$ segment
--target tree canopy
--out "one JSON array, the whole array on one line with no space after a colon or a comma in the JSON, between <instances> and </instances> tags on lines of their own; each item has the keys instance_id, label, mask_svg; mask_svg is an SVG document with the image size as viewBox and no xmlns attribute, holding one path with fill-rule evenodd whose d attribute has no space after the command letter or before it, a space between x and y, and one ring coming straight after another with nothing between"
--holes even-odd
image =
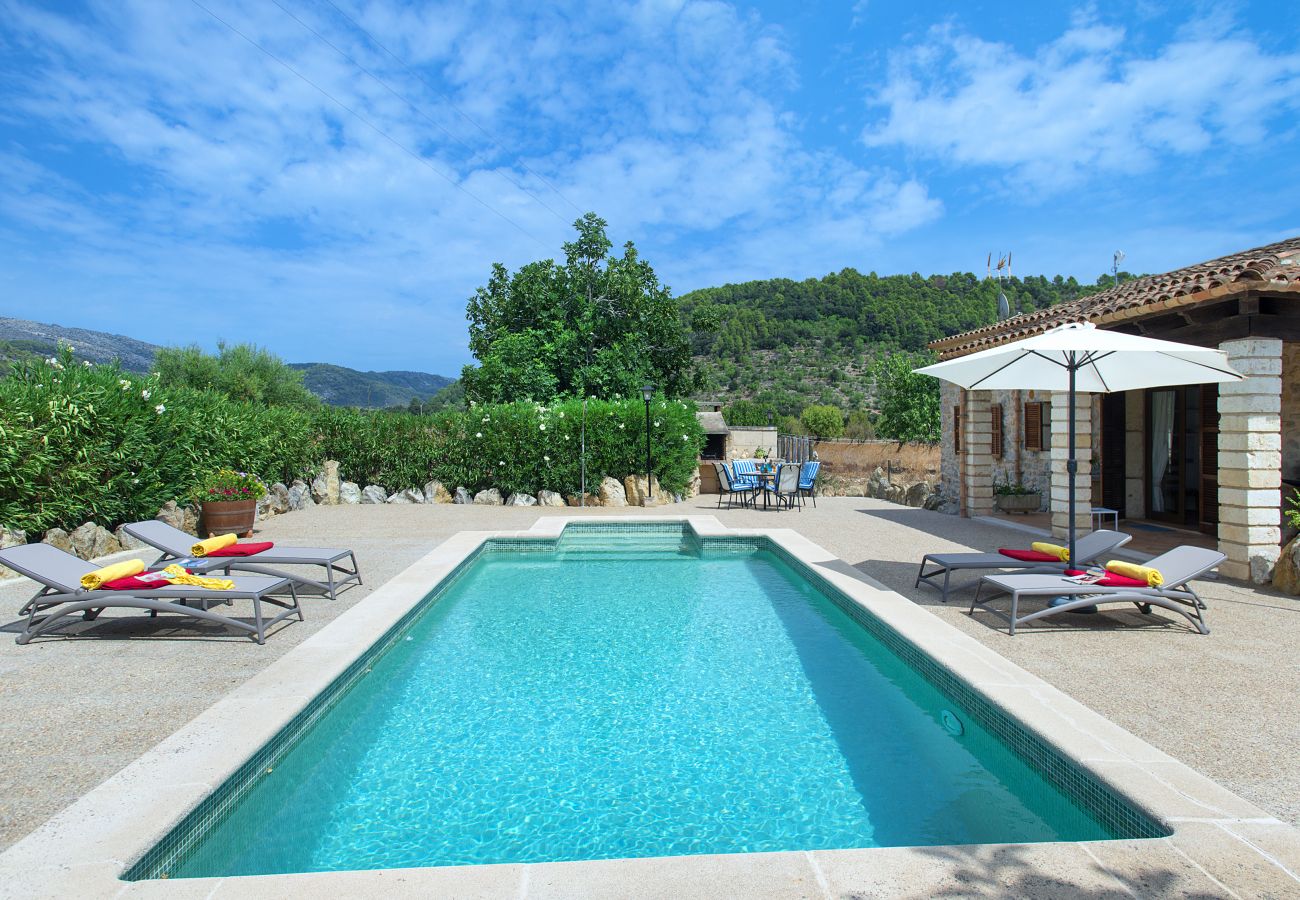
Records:
<instances>
[{"instance_id":1,"label":"tree canopy","mask_svg":"<svg viewBox=\"0 0 1300 900\"><path fill-rule=\"evenodd\" d=\"M303 385L303 373L292 368L269 351L251 344L228 345L223 341L218 343L218 354L210 355L197 346L161 348L156 354L154 364L161 385L215 391L234 400L303 409L310 409L320 405L320 400Z\"/></svg>"},{"instance_id":2,"label":"tree canopy","mask_svg":"<svg viewBox=\"0 0 1300 900\"><path fill-rule=\"evenodd\" d=\"M629 240L620 256L612 255L605 220L590 212L574 222L578 239L563 245L565 259L562 265L551 259L528 263L512 274L496 263L487 284L476 291L467 306L471 350L479 365L464 368L462 378L467 398L480 402L545 401L558 397L586 395L604 398L635 396L648 380L662 393L675 399L696 387L690 346L676 301Z\"/></svg>"},{"instance_id":3,"label":"tree canopy","mask_svg":"<svg viewBox=\"0 0 1300 900\"><path fill-rule=\"evenodd\" d=\"M879 412L874 427L880 436L902 441L933 442L939 440L941 424L940 397L940 381L932 376L914 373L913 369L935 362L933 355L927 352L914 354L898 353L878 358L870 369L876 384L876 396Z\"/></svg>"}]
</instances>

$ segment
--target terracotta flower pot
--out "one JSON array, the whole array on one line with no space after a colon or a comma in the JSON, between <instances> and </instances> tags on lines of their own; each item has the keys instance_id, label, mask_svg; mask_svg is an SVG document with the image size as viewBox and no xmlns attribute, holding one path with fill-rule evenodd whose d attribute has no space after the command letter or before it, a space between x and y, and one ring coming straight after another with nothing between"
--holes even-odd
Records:
<instances>
[{"instance_id":1,"label":"terracotta flower pot","mask_svg":"<svg viewBox=\"0 0 1300 900\"><path fill-rule=\"evenodd\" d=\"M218 501L201 503L201 513L202 519L201 532L211 536L233 532L242 537L251 537L256 518L257 500L238 500L236 501Z\"/></svg>"}]
</instances>

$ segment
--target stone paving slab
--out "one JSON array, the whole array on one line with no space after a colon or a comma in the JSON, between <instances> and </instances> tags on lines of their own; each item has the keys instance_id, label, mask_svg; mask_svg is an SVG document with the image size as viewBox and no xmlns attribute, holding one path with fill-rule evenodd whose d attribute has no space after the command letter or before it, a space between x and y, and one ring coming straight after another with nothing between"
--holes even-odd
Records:
<instances>
[{"instance_id":1,"label":"stone paving slab","mask_svg":"<svg viewBox=\"0 0 1300 900\"><path fill-rule=\"evenodd\" d=\"M1300 762L1281 748L1300 745L1294 715L1278 715L1296 704L1300 604L1293 598L1253 590L1231 582L1207 583L1212 635L1203 638L1181 625L1181 618L1121 613L1066 617L1009 637L987 616L966 617L960 594L945 608L934 591L910 588L920 553L1014 544L1016 535L998 527L858 498L827 498L803 512L720 511L719 518L730 527L793 528L884 584L912 598L961 630L1280 818L1296 823ZM368 585L347 592L337 601L307 598L308 622L283 625L264 647L210 625L126 618L121 615L69 628L85 638L52 638L22 648L0 638L0 749L8 762L0 777L0 847L6 846L144 752L387 581L451 534L468 529L529 528L542 510L437 506L319 508L270 520L261 534L285 544L332 544L355 547ZM0 605L15 611L31 590L12 584L0 588ZM645 512L654 515L714 512L706 501ZM587 510L584 515L637 514L639 510ZM1251 839L1225 832L1237 844Z\"/></svg>"}]
</instances>

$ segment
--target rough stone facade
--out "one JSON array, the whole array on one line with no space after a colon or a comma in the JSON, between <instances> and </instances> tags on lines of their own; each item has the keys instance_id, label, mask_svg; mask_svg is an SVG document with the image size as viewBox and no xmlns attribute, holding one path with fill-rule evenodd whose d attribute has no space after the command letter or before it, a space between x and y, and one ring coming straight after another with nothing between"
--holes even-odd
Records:
<instances>
[{"instance_id":1,"label":"rough stone facade","mask_svg":"<svg viewBox=\"0 0 1300 900\"><path fill-rule=\"evenodd\" d=\"M1026 449L1024 431L1024 407L1027 402L1051 402L1052 395L1046 391L1020 390L982 392L989 405L988 452L979 476L988 478L990 484L1020 484L1042 495L1042 509L1047 507L1051 484L1050 449L1036 450ZM968 393L945 381L941 386L940 395L942 422L940 445L940 491L946 504L960 504L964 495L961 486L964 456L969 463L969 450L965 446L962 455L956 452L953 427L955 406L965 404ZM994 406L1001 406L1001 455L994 453L991 411Z\"/></svg>"},{"instance_id":2,"label":"rough stone facade","mask_svg":"<svg viewBox=\"0 0 1300 900\"><path fill-rule=\"evenodd\" d=\"M1282 440L1282 478L1287 481L1300 482L1300 343L1287 343L1283 344L1282 361L1281 430Z\"/></svg>"}]
</instances>

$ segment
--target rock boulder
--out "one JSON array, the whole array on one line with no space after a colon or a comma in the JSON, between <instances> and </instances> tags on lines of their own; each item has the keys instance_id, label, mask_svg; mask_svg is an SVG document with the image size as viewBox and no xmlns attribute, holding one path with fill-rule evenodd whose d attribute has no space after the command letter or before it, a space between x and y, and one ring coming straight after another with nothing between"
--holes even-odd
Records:
<instances>
[{"instance_id":1,"label":"rock boulder","mask_svg":"<svg viewBox=\"0 0 1300 900\"><path fill-rule=\"evenodd\" d=\"M81 559L90 560L121 551L122 546L113 535L104 528L92 522L86 522L71 533L70 538L74 551Z\"/></svg>"},{"instance_id":2,"label":"rock boulder","mask_svg":"<svg viewBox=\"0 0 1300 900\"><path fill-rule=\"evenodd\" d=\"M25 531L18 529L12 529L4 526L0 526L0 549L27 544L27 537ZM0 565L0 578L7 577L13 574L10 570Z\"/></svg>"},{"instance_id":3,"label":"rock boulder","mask_svg":"<svg viewBox=\"0 0 1300 900\"><path fill-rule=\"evenodd\" d=\"M506 506L517 506L528 507L537 505L538 501L534 496L528 494L515 492L509 495L505 502Z\"/></svg>"},{"instance_id":4,"label":"rock boulder","mask_svg":"<svg viewBox=\"0 0 1300 900\"><path fill-rule=\"evenodd\" d=\"M368 485L361 491L360 504L382 504L386 503L388 495L384 488L376 485Z\"/></svg>"},{"instance_id":5,"label":"rock boulder","mask_svg":"<svg viewBox=\"0 0 1300 900\"><path fill-rule=\"evenodd\" d=\"M315 505L310 487L302 479L297 479L288 487L288 495L289 507L291 511L298 511Z\"/></svg>"},{"instance_id":6,"label":"rock boulder","mask_svg":"<svg viewBox=\"0 0 1300 900\"><path fill-rule=\"evenodd\" d=\"M184 512L175 501L168 500L160 509L154 518L175 528L184 530L185 518Z\"/></svg>"},{"instance_id":7,"label":"rock boulder","mask_svg":"<svg viewBox=\"0 0 1300 900\"><path fill-rule=\"evenodd\" d=\"M453 504L466 505L473 503L473 497L465 487L461 486L456 488L453 497Z\"/></svg>"},{"instance_id":8,"label":"rock boulder","mask_svg":"<svg viewBox=\"0 0 1300 900\"><path fill-rule=\"evenodd\" d=\"M149 546L131 535L126 531L124 526L119 526L114 532L114 536L123 549L132 550Z\"/></svg>"},{"instance_id":9,"label":"rock boulder","mask_svg":"<svg viewBox=\"0 0 1300 900\"><path fill-rule=\"evenodd\" d=\"M670 499L665 495L658 482L657 476L651 474L648 491L645 475L629 475L625 480L623 485L627 505L644 507L665 505Z\"/></svg>"},{"instance_id":10,"label":"rock boulder","mask_svg":"<svg viewBox=\"0 0 1300 900\"><path fill-rule=\"evenodd\" d=\"M74 552L72 542L69 534L64 530L60 528L53 528L48 530L42 538L42 542L48 544L66 552L70 553Z\"/></svg>"},{"instance_id":11,"label":"rock boulder","mask_svg":"<svg viewBox=\"0 0 1300 900\"><path fill-rule=\"evenodd\" d=\"M598 507L602 505L601 501L599 497L590 493L584 494L575 494L567 496L567 502L569 506L576 507Z\"/></svg>"},{"instance_id":12,"label":"rock boulder","mask_svg":"<svg viewBox=\"0 0 1300 900\"><path fill-rule=\"evenodd\" d=\"M328 460L324 462L321 472L314 478L311 486L312 496L315 502L324 505L334 505L341 502L341 491L342 485L339 474L339 465L337 461Z\"/></svg>"},{"instance_id":13,"label":"rock boulder","mask_svg":"<svg viewBox=\"0 0 1300 900\"><path fill-rule=\"evenodd\" d=\"M424 493L416 489L407 489L405 490L396 492L387 498L387 503L394 504L424 504Z\"/></svg>"},{"instance_id":14,"label":"rock boulder","mask_svg":"<svg viewBox=\"0 0 1300 900\"><path fill-rule=\"evenodd\" d=\"M451 494L441 482L436 480L431 480L424 485L423 491L425 503L431 503L445 504L454 502Z\"/></svg>"},{"instance_id":15,"label":"rock boulder","mask_svg":"<svg viewBox=\"0 0 1300 900\"><path fill-rule=\"evenodd\" d=\"M623 485L611 477L607 476L602 479L599 489L600 505L611 507L622 507L627 506L627 497Z\"/></svg>"},{"instance_id":16,"label":"rock boulder","mask_svg":"<svg viewBox=\"0 0 1300 900\"><path fill-rule=\"evenodd\" d=\"M1282 550L1281 554L1274 567L1272 579L1273 588L1295 595L1300 593L1300 536L1289 542Z\"/></svg>"},{"instance_id":17,"label":"rock boulder","mask_svg":"<svg viewBox=\"0 0 1300 900\"><path fill-rule=\"evenodd\" d=\"M547 490L541 490L536 496L537 503L541 506L552 507L562 507L566 505L564 497L559 493Z\"/></svg>"},{"instance_id":18,"label":"rock boulder","mask_svg":"<svg viewBox=\"0 0 1300 900\"><path fill-rule=\"evenodd\" d=\"M340 486L339 497L339 502L348 505L355 505L361 502L362 493L360 488L356 483L350 482L342 482Z\"/></svg>"},{"instance_id":19,"label":"rock boulder","mask_svg":"<svg viewBox=\"0 0 1300 900\"><path fill-rule=\"evenodd\" d=\"M909 506L919 508L923 506L926 500L931 494L930 485L925 482L917 482L906 489L904 499L904 503Z\"/></svg>"},{"instance_id":20,"label":"rock boulder","mask_svg":"<svg viewBox=\"0 0 1300 900\"><path fill-rule=\"evenodd\" d=\"M499 490L495 488L489 488L478 492L474 495L472 503L475 505L503 505L503 499Z\"/></svg>"}]
</instances>

